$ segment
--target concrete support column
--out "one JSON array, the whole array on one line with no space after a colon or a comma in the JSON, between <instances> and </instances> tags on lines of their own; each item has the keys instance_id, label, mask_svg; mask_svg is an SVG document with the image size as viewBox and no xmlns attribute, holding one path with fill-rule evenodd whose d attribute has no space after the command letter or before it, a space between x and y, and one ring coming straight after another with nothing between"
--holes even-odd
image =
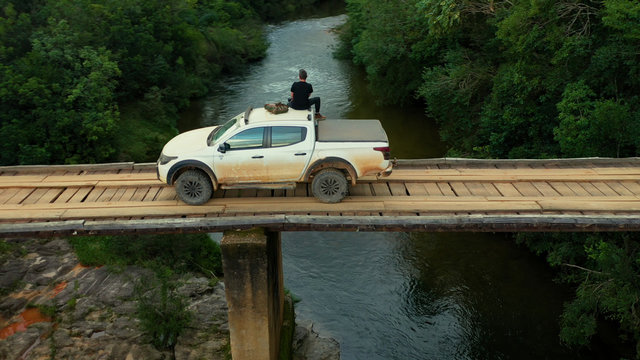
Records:
<instances>
[{"instance_id":1,"label":"concrete support column","mask_svg":"<svg viewBox=\"0 0 640 360\"><path fill-rule=\"evenodd\" d=\"M232 356L234 360L274 360L278 359L281 327L283 320L284 297L281 243L280 233L267 231L262 228L245 231L226 231L221 242L221 246L226 296L229 310L229 322Z\"/></svg>"}]
</instances>

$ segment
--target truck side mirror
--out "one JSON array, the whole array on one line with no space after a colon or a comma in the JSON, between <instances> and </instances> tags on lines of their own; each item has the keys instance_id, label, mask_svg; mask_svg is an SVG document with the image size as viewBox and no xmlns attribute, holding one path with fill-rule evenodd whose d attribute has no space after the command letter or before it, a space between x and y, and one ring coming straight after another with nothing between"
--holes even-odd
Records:
<instances>
[{"instance_id":1,"label":"truck side mirror","mask_svg":"<svg viewBox=\"0 0 640 360\"><path fill-rule=\"evenodd\" d=\"M220 145L218 148L218 152L222 153L226 153L226 151L230 149L230 145L226 142L221 144Z\"/></svg>"}]
</instances>

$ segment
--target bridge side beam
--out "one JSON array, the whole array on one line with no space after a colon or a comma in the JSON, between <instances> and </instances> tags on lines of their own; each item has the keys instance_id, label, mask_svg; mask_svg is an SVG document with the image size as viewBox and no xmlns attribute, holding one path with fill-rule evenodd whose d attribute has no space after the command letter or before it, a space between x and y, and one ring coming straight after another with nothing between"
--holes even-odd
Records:
<instances>
[{"instance_id":1,"label":"bridge side beam","mask_svg":"<svg viewBox=\"0 0 640 360\"><path fill-rule=\"evenodd\" d=\"M281 328L283 320L284 297L281 244L280 233L257 228L252 230L224 232L221 244L225 289L228 308L232 356L234 360L274 360L278 359Z\"/></svg>"}]
</instances>

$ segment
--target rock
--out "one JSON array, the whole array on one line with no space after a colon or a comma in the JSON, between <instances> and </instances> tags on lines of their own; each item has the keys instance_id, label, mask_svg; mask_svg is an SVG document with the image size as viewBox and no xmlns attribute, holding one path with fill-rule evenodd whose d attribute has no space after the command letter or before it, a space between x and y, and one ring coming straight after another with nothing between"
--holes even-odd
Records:
<instances>
[{"instance_id":1,"label":"rock","mask_svg":"<svg viewBox=\"0 0 640 360\"><path fill-rule=\"evenodd\" d=\"M0 342L0 359L4 359L11 360L20 358L21 356L30 352L30 350L41 344L40 335L40 329L31 327L23 332L19 332Z\"/></svg>"},{"instance_id":2,"label":"rock","mask_svg":"<svg viewBox=\"0 0 640 360\"><path fill-rule=\"evenodd\" d=\"M313 329L313 324L308 321L299 321L295 330L293 344L293 360L340 360L340 344L334 339L321 337Z\"/></svg>"},{"instance_id":3,"label":"rock","mask_svg":"<svg viewBox=\"0 0 640 360\"><path fill-rule=\"evenodd\" d=\"M136 284L147 283L154 275L151 271L135 267L128 267L121 272L113 272L106 267L96 268L81 267L67 240L57 239L47 241L23 239L19 242L27 256L0 259L0 284L2 288L16 291L0 299L0 328L12 323L29 303L55 309L56 326L49 322L37 323L28 327L26 331L19 332L0 341L0 359L49 359L53 357L61 359L147 359L152 360L169 359L175 356L175 360L225 359L229 348L229 329L225 291L223 282L212 283L209 278L189 276L182 278L176 292L188 300L188 310L194 315L191 324L178 338L173 352L154 349L136 317L137 303ZM297 327L294 360L328 360L339 359L339 346L335 340L322 338L314 332L311 322Z\"/></svg>"}]
</instances>

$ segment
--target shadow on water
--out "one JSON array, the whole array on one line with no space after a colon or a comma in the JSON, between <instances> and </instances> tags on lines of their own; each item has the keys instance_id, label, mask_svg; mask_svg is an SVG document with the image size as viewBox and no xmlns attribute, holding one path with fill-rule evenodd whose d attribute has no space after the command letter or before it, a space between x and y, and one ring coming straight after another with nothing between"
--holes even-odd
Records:
<instances>
[{"instance_id":1,"label":"shadow on water","mask_svg":"<svg viewBox=\"0 0 640 360\"><path fill-rule=\"evenodd\" d=\"M335 337L341 344L342 359L390 360L425 359L577 359L599 358L592 354L582 357L561 346L558 337L558 318L571 291L552 282L552 274L544 260L533 256L502 235L483 234L399 233L369 233L283 232L283 260L285 284L302 301L296 305L298 319L311 319L323 335ZM226 78L208 98L195 102L180 124L181 131L219 123L245 110L248 105L261 106L266 102L285 101L299 68L307 69L316 94L323 99L323 114L330 118L380 118L389 135L393 154L399 158L441 157L445 151L437 136L437 128L420 107L388 107L376 105L366 88L363 73L349 63L332 58L331 51L336 42L333 29L347 19L342 16L298 20L268 26L268 36L271 43L266 59L250 66L243 74Z\"/></svg>"},{"instance_id":2,"label":"shadow on water","mask_svg":"<svg viewBox=\"0 0 640 360\"><path fill-rule=\"evenodd\" d=\"M578 359L585 358L560 345L558 337L558 319L569 290L552 282L553 274L544 262L514 244L507 236L469 233L416 233L404 234L382 233L284 233L283 238L285 283L302 301L297 306L298 317L316 320L316 327L341 341L343 359Z\"/></svg>"}]
</instances>

